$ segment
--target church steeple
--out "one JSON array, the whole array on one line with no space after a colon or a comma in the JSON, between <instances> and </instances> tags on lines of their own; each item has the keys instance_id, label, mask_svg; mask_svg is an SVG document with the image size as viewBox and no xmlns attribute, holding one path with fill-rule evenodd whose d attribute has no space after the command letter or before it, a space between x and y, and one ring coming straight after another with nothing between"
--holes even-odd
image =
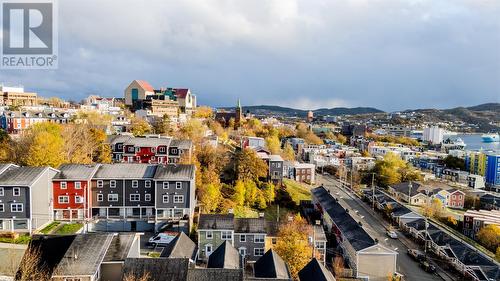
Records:
<instances>
[{"instance_id":1,"label":"church steeple","mask_svg":"<svg viewBox=\"0 0 500 281\"><path fill-rule=\"evenodd\" d=\"M241 105L239 97L237 103L237 108L241 110Z\"/></svg>"}]
</instances>

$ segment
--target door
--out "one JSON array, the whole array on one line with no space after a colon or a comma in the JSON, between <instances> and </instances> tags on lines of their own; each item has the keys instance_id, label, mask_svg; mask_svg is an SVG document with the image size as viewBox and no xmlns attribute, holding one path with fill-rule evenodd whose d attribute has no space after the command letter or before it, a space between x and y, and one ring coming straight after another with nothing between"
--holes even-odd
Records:
<instances>
[{"instance_id":1,"label":"door","mask_svg":"<svg viewBox=\"0 0 500 281\"><path fill-rule=\"evenodd\" d=\"M130 231L135 232L137 229L137 222L135 221L131 221L131 227Z\"/></svg>"},{"instance_id":2,"label":"door","mask_svg":"<svg viewBox=\"0 0 500 281\"><path fill-rule=\"evenodd\" d=\"M134 88L132 89L131 90L131 95L132 101L138 100L138 89Z\"/></svg>"},{"instance_id":3,"label":"door","mask_svg":"<svg viewBox=\"0 0 500 281\"><path fill-rule=\"evenodd\" d=\"M99 208L99 216L102 217L106 217L107 213L106 215L106 208Z\"/></svg>"}]
</instances>

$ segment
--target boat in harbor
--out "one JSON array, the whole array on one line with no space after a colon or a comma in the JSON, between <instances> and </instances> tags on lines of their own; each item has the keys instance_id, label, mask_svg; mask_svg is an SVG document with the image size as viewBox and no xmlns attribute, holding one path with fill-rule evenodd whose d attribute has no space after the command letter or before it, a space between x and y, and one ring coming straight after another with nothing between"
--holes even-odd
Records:
<instances>
[{"instance_id":1,"label":"boat in harbor","mask_svg":"<svg viewBox=\"0 0 500 281\"><path fill-rule=\"evenodd\" d=\"M500 141L500 137L498 133L489 133L487 134L483 134L481 137L483 142L488 143L494 142L498 142Z\"/></svg>"}]
</instances>

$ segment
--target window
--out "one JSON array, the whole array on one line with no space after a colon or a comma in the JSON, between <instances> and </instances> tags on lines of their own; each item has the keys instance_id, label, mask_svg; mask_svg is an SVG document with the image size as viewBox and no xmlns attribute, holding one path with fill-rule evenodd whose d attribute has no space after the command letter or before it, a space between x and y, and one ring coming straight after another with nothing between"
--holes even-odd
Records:
<instances>
[{"instance_id":1,"label":"window","mask_svg":"<svg viewBox=\"0 0 500 281\"><path fill-rule=\"evenodd\" d=\"M169 203L169 199L168 195L163 195L162 198L163 203Z\"/></svg>"},{"instance_id":2,"label":"window","mask_svg":"<svg viewBox=\"0 0 500 281\"><path fill-rule=\"evenodd\" d=\"M206 246L205 244L205 251L207 258L212 252L213 248L211 244L207 244Z\"/></svg>"},{"instance_id":3,"label":"window","mask_svg":"<svg viewBox=\"0 0 500 281\"><path fill-rule=\"evenodd\" d=\"M263 256L264 254L264 248L254 248L254 256Z\"/></svg>"},{"instance_id":4,"label":"window","mask_svg":"<svg viewBox=\"0 0 500 281\"><path fill-rule=\"evenodd\" d=\"M23 204L21 203L12 203L11 206L11 212L23 212Z\"/></svg>"},{"instance_id":5,"label":"window","mask_svg":"<svg viewBox=\"0 0 500 281\"><path fill-rule=\"evenodd\" d=\"M178 153L178 149L176 148L172 148L171 150L171 154L175 154L174 155Z\"/></svg>"},{"instance_id":6,"label":"window","mask_svg":"<svg viewBox=\"0 0 500 281\"><path fill-rule=\"evenodd\" d=\"M159 147L159 152L164 153L165 151L165 147Z\"/></svg>"},{"instance_id":7,"label":"window","mask_svg":"<svg viewBox=\"0 0 500 281\"><path fill-rule=\"evenodd\" d=\"M254 238L254 243L264 243L265 241L265 235L262 235L258 234L260 235L255 235Z\"/></svg>"},{"instance_id":8,"label":"window","mask_svg":"<svg viewBox=\"0 0 500 281\"><path fill-rule=\"evenodd\" d=\"M140 201L140 194L130 194L130 201L131 201L135 202Z\"/></svg>"},{"instance_id":9,"label":"window","mask_svg":"<svg viewBox=\"0 0 500 281\"><path fill-rule=\"evenodd\" d=\"M128 163L133 163L133 157L128 157L127 159Z\"/></svg>"},{"instance_id":10,"label":"window","mask_svg":"<svg viewBox=\"0 0 500 281\"><path fill-rule=\"evenodd\" d=\"M230 231L222 231L221 234L221 239L224 240L231 240L232 238L232 232Z\"/></svg>"},{"instance_id":11,"label":"window","mask_svg":"<svg viewBox=\"0 0 500 281\"><path fill-rule=\"evenodd\" d=\"M20 196L20 189L19 187L15 187L14 189L13 187L13 196Z\"/></svg>"},{"instance_id":12,"label":"window","mask_svg":"<svg viewBox=\"0 0 500 281\"><path fill-rule=\"evenodd\" d=\"M98 180L97 182L97 186L98 188L102 188L103 186L103 181L102 180Z\"/></svg>"},{"instance_id":13,"label":"window","mask_svg":"<svg viewBox=\"0 0 500 281\"><path fill-rule=\"evenodd\" d=\"M145 194L145 201L151 201L151 194Z\"/></svg>"},{"instance_id":14,"label":"window","mask_svg":"<svg viewBox=\"0 0 500 281\"><path fill-rule=\"evenodd\" d=\"M244 257L245 255L246 257L246 248L244 247L240 247L239 250L239 254Z\"/></svg>"},{"instance_id":15,"label":"window","mask_svg":"<svg viewBox=\"0 0 500 281\"><path fill-rule=\"evenodd\" d=\"M169 182L163 182L163 189L169 189Z\"/></svg>"},{"instance_id":16,"label":"window","mask_svg":"<svg viewBox=\"0 0 500 281\"><path fill-rule=\"evenodd\" d=\"M173 203L184 203L184 196L182 195L174 195L173 199Z\"/></svg>"},{"instance_id":17,"label":"window","mask_svg":"<svg viewBox=\"0 0 500 281\"><path fill-rule=\"evenodd\" d=\"M97 194L97 201L102 202L103 200L103 194Z\"/></svg>"},{"instance_id":18,"label":"window","mask_svg":"<svg viewBox=\"0 0 500 281\"><path fill-rule=\"evenodd\" d=\"M110 188L116 188L116 180L110 180L109 184L110 182Z\"/></svg>"},{"instance_id":19,"label":"window","mask_svg":"<svg viewBox=\"0 0 500 281\"><path fill-rule=\"evenodd\" d=\"M4 196L4 188L2 187L0 187L0 196Z\"/></svg>"},{"instance_id":20,"label":"window","mask_svg":"<svg viewBox=\"0 0 500 281\"><path fill-rule=\"evenodd\" d=\"M152 147L151 150L152 153L156 153L156 148Z\"/></svg>"},{"instance_id":21,"label":"window","mask_svg":"<svg viewBox=\"0 0 500 281\"><path fill-rule=\"evenodd\" d=\"M180 182L176 182L176 189L181 189L182 187L182 183Z\"/></svg>"},{"instance_id":22,"label":"window","mask_svg":"<svg viewBox=\"0 0 500 281\"><path fill-rule=\"evenodd\" d=\"M81 182L75 182L74 184L74 188L77 189L81 189Z\"/></svg>"},{"instance_id":23,"label":"window","mask_svg":"<svg viewBox=\"0 0 500 281\"><path fill-rule=\"evenodd\" d=\"M211 231L206 231L206 235L205 233L206 239L213 239L213 232Z\"/></svg>"},{"instance_id":24,"label":"window","mask_svg":"<svg viewBox=\"0 0 500 281\"><path fill-rule=\"evenodd\" d=\"M246 242L246 235L242 234L240 236L240 242Z\"/></svg>"},{"instance_id":25,"label":"window","mask_svg":"<svg viewBox=\"0 0 500 281\"><path fill-rule=\"evenodd\" d=\"M140 162L141 161L141 157L140 156L136 156L136 161Z\"/></svg>"},{"instance_id":26,"label":"window","mask_svg":"<svg viewBox=\"0 0 500 281\"><path fill-rule=\"evenodd\" d=\"M2 204L4 203L0 204L0 212L4 212L4 204Z\"/></svg>"},{"instance_id":27,"label":"window","mask_svg":"<svg viewBox=\"0 0 500 281\"><path fill-rule=\"evenodd\" d=\"M118 150L122 150L123 146L122 144L117 144L117 148Z\"/></svg>"},{"instance_id":28,"label":"window","mask_svg":"<svg viewBox=\"0 0 500 281\"><path fill-rule=\"evenodd\" d=\"M146 180L145 182L145 186L146 188L150 188L151 186L151 181L150 180Z\"/></svg>"},{"instance_id":29,"label":"window","mask_svg":"<svg viewBox=\"0 0 500 281\"><path fill-rule=\"evenodd\" d=\"M132 188L138 188L138 181L137 180L133 180L132 183Z\"/></svg>"},{"instance_id":30,"label":"window","mask_svg":"<svg viewBox=\"0 0 500 281\"><path fill-rule=\"evenodd\" d=\"M75 196L75 203L79 204L83 203L83 197L81 196Z\"/></svg>"},{"instance_id":31,"label":"window","mask_svg":"<svg viewBox=\"0 0 500 281\"><path fill-rule=\"evenodd\" d=\"M62 204L66 204L69 203L69 196L59 196L58 199L58 203Z\"/></svg>"},{"instance_id":32,"label":"window","mask_svg":"<svg viewBox=\"0 0 500 281\"><path fill-rule=\"evenodd\" d=\"M281 168L281 164L279 161L277 164L276 162L276 167L279 168Z\"/></svg>"},{"instance_id":33,"label":"window","mask_svg":"<svg viewBox=\"0 0 500 281\"><path fill-rule=\"evenodd\" d=\"M117 202L118 200L118 194L108 194L108 201L113 202Z\"/></svg>"},{"instance_id":34,"label":"window","mask_svg":"<svg viewBox=\"0 0 500 281\"><path fill-rule=\"evenodd\" d=\"M63 189L67 189L67 182L61 182L60 184L60 188Z\"/></svg>"},{"instance_id":35,"label":"window","mask_svg":"<svg viewBox=\"0 0 500 281\"><path fill-rule=\"evenodd\" d=\"M128 152L134 152L135 150L133 146L129 146L128 148Z\"/></svg>"}]
</instances>

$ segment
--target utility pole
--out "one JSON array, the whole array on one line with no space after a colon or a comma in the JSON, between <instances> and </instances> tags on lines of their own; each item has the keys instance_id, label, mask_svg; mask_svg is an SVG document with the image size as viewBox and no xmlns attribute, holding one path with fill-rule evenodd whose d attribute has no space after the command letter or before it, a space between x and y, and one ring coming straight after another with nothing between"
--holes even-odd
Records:
<instances>
[{"instance_id":1,"label":"utility pole","mask_svg":"<svg viewBox=\"0 0 500 281\"><path fill-rule=\"evenodd\" d=\"M427 216L425 216L425 233L424 250L424 255L426 258L427 250L427 243L428 229L428 225Z\"/></svg>"},{"instance_id":2,"label":"utility pole","mask_svg":"<svg viewBox=\"0 0 500 281\"><path fill-rule=\"evenodd\" d=\"M374 177L375 173L372 173L372 207L375 211L375 192Z\"/></svg>"},{"instance_id":3,"label":"utility pole","mask_svg":"<svg viewBox=\"0 0 500 281\"><path fill-rule=\"evenodd\" d=\"M350 187L352 191L353 189L353 167L351 167L350 176Z\"/></svg>"},{"instance_id":4,"label":"utility pole","mask_svg":"<svg viewBox=\"0 0 500 281\"><path fill-rule=\"evenodd\" d=\"M409 181L408 188L408 204L411 205L411 197L412 183L413 182Z\"/></svg>"}]
</instances>

